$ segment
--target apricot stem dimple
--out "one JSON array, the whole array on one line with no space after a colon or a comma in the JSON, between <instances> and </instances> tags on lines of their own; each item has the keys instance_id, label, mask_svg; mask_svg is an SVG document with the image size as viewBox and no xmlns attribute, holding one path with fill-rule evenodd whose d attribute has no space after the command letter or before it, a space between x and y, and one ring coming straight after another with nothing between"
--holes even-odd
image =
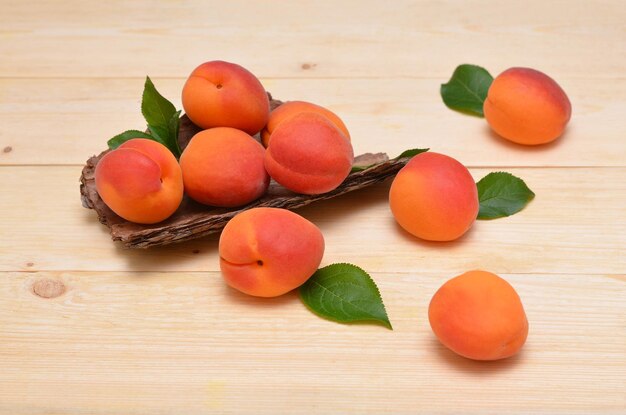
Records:
<instances>
[{"instance_id":1,"label":"apricot stem dimple","mask_svg":"<svg viewBox=\"0 0 626 415\"><path fill-rule=\"evenodd\" d=\"M261 260L257 260L257 265L262 266L263 266L263 261Z\"/></svg>"},{"instance_id":2,"label":"apricot stem dimple","mask_svg":"<svg viewBox=\"0 0 626 415\"><path fill-rule=\"evenodd\" d=\"M216 87L217 89L221 89L222 88L222 84L217 84Z\"/></svg>"}]
</instances>

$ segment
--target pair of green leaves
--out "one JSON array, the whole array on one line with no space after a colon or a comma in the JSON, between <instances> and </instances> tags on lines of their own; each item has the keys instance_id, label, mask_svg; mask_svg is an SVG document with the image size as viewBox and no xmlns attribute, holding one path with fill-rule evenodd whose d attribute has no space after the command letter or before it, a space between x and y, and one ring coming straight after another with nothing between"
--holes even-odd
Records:
<instances>
[{"instance_id":1,"label":"pair of green leaves","mask_svg":"<svg viewBox=\"0 0 626 415\"><path fill-rule=\"evenodd\" d=\"M534 197L534 193L530 190L522 180L508 173L502 172L495 172L486 176L477 183L480 205L478 219L491 219L508 216L518 212ZM484 117L483 106L488 94L489 89L494 79L488 71L476 65L464 64L457 67L448 83L441 85L440 93L445 104L452 109L477 116Z\"/></svg>"},{"instance_id":2,"label":"pair of green leaves","mask_svg":"<svg viewBox=\"0 0 626 415\"><path fill-rule=\"evenodd\" d=\"M317 315L335 321L344 323L361 322L369 322L382 325L392 330L392 326L389 319L378 288L370 276L363 269L351 264L342 263L327 266L318 270L299 290L300 297L306 306ZM487 175L477 183L480 203L480 210L477 219L490 219L513 215L520 210L534 197L534 193L530 190L522 180L506 172L495 172Z\"/></svg>"},{"instance_id":3,"label":"pair of green leaves","mask_svg":"<svg viewBox=\"0 0 626 415\"><path fill-rule=\"evenodd\" d=\"M382 325L392 330L392 326L387 314L378 288L370 276L363 269L351 264L341 263L328 266L320 269L304 284L299 289L300 298L309 309L319 316L335 321L344 323L361 322L369 322ZM480 207L477 219L492 219L509 216L522 210L528 202L534 198L534 194L521 179L506 172L493 172L482 178L477 184ZM404 151L397 159L411 157L427 150L421 149Z\"/></svg>"},{"instance_id":4,"label":"pair of green leaves","mask_svg":"<svg viewBox=\"0 0 626 415\"><path fill-rule=\"evenodd\" d=\"M179 131L181 110L176 110L175 106L158 92L150 78L146 77L142 98L141 111L147 123L148 132L144 132L137 130L128 130L110 139L107 143L110 149L115 149L128 140L135 138L144 138L151 139L160 143L167 147L178 159L182 153L178 142L178 135Z\"/></svg>"},{"instance_id":5,"label":"pair of green leaves","mask_svg":"<svg viewBox=\"0 0 626 415\"><path fill-rule=\"evenodd\" d=\"M320 269L304 284L299 289L300 298L311 311L320 316L331 320L343 323L364 322L379 324L391 329L392 327L378 288L370 276L363 269L351 264L341 263L330 265ZM492 172L480 180L477 185L480 206L478 215L478 219L493 219L512 215L523 209L529 201L534 198L534 194L521 179L506 172ZM395 159L410 158L429 149L412 149L404 152Z\"/></svg>"}]
</instances>

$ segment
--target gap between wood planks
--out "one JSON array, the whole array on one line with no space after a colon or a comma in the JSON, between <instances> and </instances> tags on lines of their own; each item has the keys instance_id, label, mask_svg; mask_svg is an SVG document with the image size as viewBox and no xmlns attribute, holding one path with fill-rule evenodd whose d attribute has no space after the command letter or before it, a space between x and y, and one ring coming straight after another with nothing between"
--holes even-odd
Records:
<instances>
[{"instance_id":1,"label":"gap between wood planks","mask_svg":"<svg viewBox=\"0 0 626 415\"><path fill-rule=\"evenodd\" d=\"M434 80L443 83L447 82L452 75L454 68L451 68L450 73L442 76L429 75L425 76L411 76L407 75L387 76L383 75L379 76L298 76L260 76L259 80L300 80L304 81L311 80L374 80L407 79ZM132 76L113 76L109 77L101 76L96 76L92 77L86 76L14 76L0 75L0 80L85 80L144 80L146 77ZM559 81L568 80L587 80L591 81L598 80L609 80L622 81L626 80L626 76L608 76L575 76L559 77ZM162 80L186 80L188 76L161 76L157 75L151 75L152 78Z\"/></svg>"},{"instance_id":2,"label":"gap between wood planks","mask_svg":"<svg viewBox=\"0 0 626 415\"><path fill-rule=\"evenodd\" d=\"M66 274L68 273L75 274L161 274L165 275L178 274L205 276L208 274L220 274L220 271L213 270L195 271L168 271L132 270L122 271L118 270L112 271L65 270L48 270L44 269L34 270L23 270L11 271L0 271L0 275L5 274L23 274L36 275L43 274L47 275ZM583 272L579 273L573 272L500 272L499 275L556 275L565 276L569 275L574 276L606 277L619 281L626 282L626 274L616 273L595 273ZM366 271L371 275L431 275L436 272L414 271L394 271L390 272L378 271Z\"/></svg>"}]
</instances>

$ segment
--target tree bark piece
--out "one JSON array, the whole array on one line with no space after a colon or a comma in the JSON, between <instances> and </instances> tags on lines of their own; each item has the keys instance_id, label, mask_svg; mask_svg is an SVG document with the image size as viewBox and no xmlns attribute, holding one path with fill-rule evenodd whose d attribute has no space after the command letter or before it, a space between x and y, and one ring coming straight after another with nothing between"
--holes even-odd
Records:
<instances>
[{"instance_id":1,"label":"tree bark piece","mask_svg":"<svg viewBox=\"0 0 626 415\"><path fill-rule=\"evenodd\" d=\"M146 248L190 240L221 231L228 221L239 212L255 207L275 207L293 210L307 205L316 201L328 199L381 182L395 175L406 164L408 158L390 160L386 154L382 153L373 154L369 153L355 157L355 166L371 166L364 170L351 173L339 187L330 192L318 195L304 195L289 191L272 180L266 194L259 199L245 206L231 209L206 206L195 202L186 196L177 211L168 219L157 224L147 225L132 223L118 216L106 206L96 191L94 175L96 164L109 150L88 159L80 177L80 190L83 207L95 210L101 223L109 228L113 241L120 241L125 248ZM181 148L185 147L193 135L201 130L186 117L182 116L179 137ZM272 107L280 105L280 101L272 100Z\"/></svg>"}]
</instances>

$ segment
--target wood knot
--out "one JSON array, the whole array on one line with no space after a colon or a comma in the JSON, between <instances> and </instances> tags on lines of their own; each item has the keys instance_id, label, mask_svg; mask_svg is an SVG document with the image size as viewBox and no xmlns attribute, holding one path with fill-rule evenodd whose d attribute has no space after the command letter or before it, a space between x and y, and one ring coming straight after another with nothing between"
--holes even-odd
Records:
<instances>
[{"instance_id":1,"label":"wood knot","mask_svg":"<svg viewBox=\"0 0 626 415\"><path fill-rule=\"evenodd\" d=\"M12 151L13 150L11 146L8 146L4 147L3 151L4 153L8 153Z\"/></svg>"},{"instance_id":2,"label":"wood knot","mask_svg":"<svg viewBox=\"0 0 626 415\"><path fill-rule=\"evenodd\" d=\"M44 278L39 280L34 283L32 287L34 294L43 298L54 298L59 296L65 293L66 289L65 285L61 281L53 279L48 278Z\"/></svg>"},{"instance_id":3,"label":"wood knot","mask_svg":"<svg viewBox=\"0 0 626 415\"><path fill-rule=\"evenodd\" d=\"M314 68L318 65L317 64L307 63L303 63L301 66L302 69L305 70L309 70Z\"/></svg>"}]
</instances>

